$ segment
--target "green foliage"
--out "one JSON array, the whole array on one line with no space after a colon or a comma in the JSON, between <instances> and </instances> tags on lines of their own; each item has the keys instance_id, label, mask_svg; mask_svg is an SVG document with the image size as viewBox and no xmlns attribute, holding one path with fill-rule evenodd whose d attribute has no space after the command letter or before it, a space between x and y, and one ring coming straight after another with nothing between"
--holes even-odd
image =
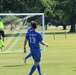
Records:
<instances>
[{"instance_id":1,"label":"green foliage","mask_svg":"<svg viewBox=\"0 0 76 75\"><path fill-rule=\"evenodd\" d=\"M76 6L75 8L76 4L76 0L64 0L60 1L62 0L57 0L58 2L58 4L56 8L58 8L58 10L56 11L62 10L63 12L64 13L60 15L62 15L62 18L60 20L61 22L67 25L68 24L72 25L71 26L71 32L75 32L75 28L76 18L76 11L75 13L76 9ZM63 20L63 21L62 22L62 20Z\"/></svg>"},{"instance_id":2,"label":"green foliage","mask_svg":"<svg viewBox=\"0 0 76 75\"><path fill-rule=\"evenodd\" d=\"M74 31L75 31L76 16L76 0L31 0L33 1L27 0L1 0L0 5L0 11L1 13L6 12L10 12L14 13L14 12L18 13L22 12L23 13L44 13L45 15L45 24L49 24L48 23L58 26L56 25L64 25L62 26L66 25L66 27L69 23L71 26L71 30Z\"/></svg>"}]
</instances>

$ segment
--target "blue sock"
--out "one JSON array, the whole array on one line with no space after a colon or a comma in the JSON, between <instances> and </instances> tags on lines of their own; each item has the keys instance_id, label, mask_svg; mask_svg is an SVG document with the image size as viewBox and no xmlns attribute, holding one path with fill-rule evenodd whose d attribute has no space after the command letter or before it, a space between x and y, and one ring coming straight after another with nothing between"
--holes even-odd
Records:
<instances>
[{"instance_id":1,"label":"blue sock","mask_svg":"<svg viewBox=\"0 0 76 75\"><path fill-rule=\"evenodd\" d=\"M38 73L41 74L42 73L41 70L40 63L37 67Z\"/></svg>"},{"instance_id":2,"label":"blue sock","mask_svg":"<svg viewBox=\"0 0 76 75\"><path fill-rule=\"evenodd\" d=\"M27 59L33 55L31 53L29 54L24 58Z\"/></svg>"},{"instance_id":3,"label":"blue sock","mask_svg":"<svg viewBox=\"0 0 76 75\"><path fill-rule=\"evenodd\" d=\"M35 71L37 66L33 65L29 74L30 75L32 75L34 71Z\"/></svg>"}]
</instances>

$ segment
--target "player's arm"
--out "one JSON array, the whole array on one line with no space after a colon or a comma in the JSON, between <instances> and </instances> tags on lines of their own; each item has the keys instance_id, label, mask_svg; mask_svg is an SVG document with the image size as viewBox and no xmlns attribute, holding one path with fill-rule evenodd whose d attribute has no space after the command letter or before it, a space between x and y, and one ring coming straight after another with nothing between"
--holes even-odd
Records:
<instances>
[{"instance_id":1,"label":"player's arm","mask_svg":"<svg viewBox=\"0 0 76 75\"><path fill-rule=\"evenodd\" d=\"M40 42L43 46L44 44L47 48L48 46L48 44L42 41Z\"/></svg>"},{"instance_id":2,"label":"player's arm","mask_svg":"<svg viewBox=\"0 0 76 75\"><path fill-rule=\"evenodd\" d=\"M48 46L48 44L44 42L43 41L42 35L40 33L38 37L39 37L39 40L41 44L46 46L47 48Z\"/></svg>"},{"instance_id":3,"label":"player's arm","mask_svg":"<svg viewBox=\"0 0 76 75\"><path fill-rule=\"evenodd\" d=\"M24 53L26 53L26 51L27 39L25 39L24 42Z\"/></svg>"}]
</instances>

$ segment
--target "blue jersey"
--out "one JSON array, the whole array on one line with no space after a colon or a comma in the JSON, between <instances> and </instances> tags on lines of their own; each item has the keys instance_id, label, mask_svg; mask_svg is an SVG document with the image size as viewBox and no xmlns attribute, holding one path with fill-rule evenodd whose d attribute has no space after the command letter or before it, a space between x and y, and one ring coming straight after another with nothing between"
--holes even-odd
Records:
<instances>
[{"instance_id":1,"label":"blue jersey","mask_svg":"<svg viewBox=\"0 0 76 75\"><path fill-rule=\"evenodd\" d=\"M32 31L32 28L30 27L27 32Z\"/></svg>"},{"instance_id":2,"label":"blue jersey","mask_svg":"<svg viewBox=\"0 0 76 75\"><path fill-rule=\"evenodd\" d=\"M39 45L40 41L42 41L43 40L41 34L38 32L34 30L31 31L26 34L26 39L27 39L29 44L30 50L35 50L36 49L40 50L40 43Z\"/></svg>"}]
</instances>

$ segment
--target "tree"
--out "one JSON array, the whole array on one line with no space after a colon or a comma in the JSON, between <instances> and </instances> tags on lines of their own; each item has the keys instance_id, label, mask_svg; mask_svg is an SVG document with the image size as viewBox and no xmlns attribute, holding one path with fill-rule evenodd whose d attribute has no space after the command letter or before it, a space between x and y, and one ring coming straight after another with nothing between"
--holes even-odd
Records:
<instances>
[{"instance_id":1,"label":"tree","mask_svg":"<svg viewBox=\"0 0 76 75\"><path fill-rule=\"evenodd\" d=\"M43 7L45 7L44 11L45 17L45 24L46 28L45 28L47 31L47 24L50 23L51 23L52 19L53 21L54 13L54 9L56 5L56 4L55 0L47 0L45 1L43 0Z\"/></svg>"},{"instance_id":2,"label":"tree","mask_svg":"<svg viewBox=\"0 0 76 75\"><path fill-rule=\"evenodd\" d=\"M44 12L44 8L42 3L44 3L40 0L31 0L33 1L27 0L1 0L0 5L1 9L0 7L1 11L0 12L11 12L16 13L14 12L18 13L16 12L21 13L19 12L23 13L23 12L27 13L34 12L32 13L37 12Z\"/></svg>"},{"instance_id":3,"label":"tree","mask_svg":"<svg viewBox=\"0 0 76 75\"><path fill-rule=\"evenodd\" d=\"M2 5L2 12L1 10L2 13L5 12L3 13L8 12L23 12L26 8L24 10L24 2L25 4L24 0L2 0L1 7Z\"/></svg>"},{"instance_id":4,"label":"tree","mask_svg":"<svg viewBox=\"0 0 76 75\"><path fill-rule=\"evenodd\" d=\"M0 12L3 13L7 12L8 14L8 12L15 13L21 13L19 12L24 13L43 13L44 11L45 17L45 21L46 19L45 24L47 25L49 23L56 25L56 26L61 25L62 25L65 30L68 23L69 25L70 23L71 27L70 32L75 32L75 28L76 18L76 0L31 0L33 1L27 0L1 0L0 5Z\"/></svg>"},{"instance_id":5,"label":"tree","mask_svg":"<svg viewBox=\"0 0 76 75\"><path fill-rule=\"evenodd\" d=\"M67 24L70 24L71 26L70 32L75 32L75 28L76 18L76 0L57 0L58 3L56 7L57 9L58 7L57 11L61 10L62 12L61 16L62 16L60 20L63 24L63 26L66 25L67 27ZM57 16L58 16L58 15L57 14Z\"/></svg>"},{"instance_id":6,"label":"tree","mask_svg":"<svg viewBox=\"0 0 76 75\"><path fill-rule=\"evenodd\" d=\"M75 32L75 28L76 18L76 0L69 0L68 4L69 6L67 8L68 12L69 11L68 14L69 16L70 14L70 18L68 19L70 19L71 27L70 32ZM69 8L70 10L68 10Z\"/></svg>"}]
</instances>

